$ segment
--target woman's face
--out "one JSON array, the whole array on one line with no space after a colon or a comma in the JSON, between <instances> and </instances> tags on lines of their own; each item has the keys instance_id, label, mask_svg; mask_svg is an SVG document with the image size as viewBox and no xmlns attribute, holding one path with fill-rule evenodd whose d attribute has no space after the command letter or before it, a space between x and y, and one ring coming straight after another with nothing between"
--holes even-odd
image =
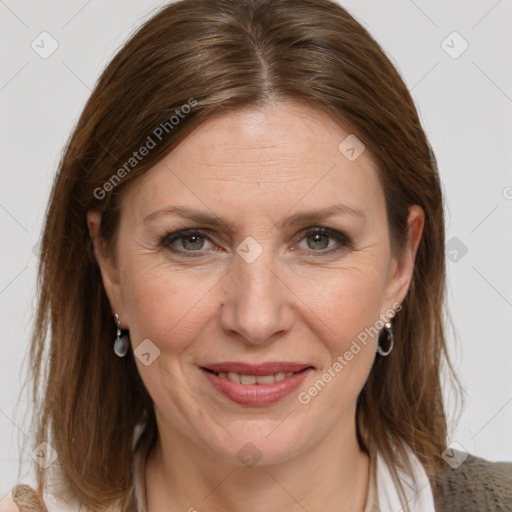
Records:
<instances>
[{"instance_id":1,"label":"woman's face","mask_svg":"<svg viewBox=\"0 0 512 512\"><path fill-rule=\"evenodd\" d=\"M398 260L392 257L383 191L379 183L376 167L368 149L359 154L340 144L350 134L315 110L294 102L269 103L265 109L242 110L205 122L171 153L132 185L123 197L115 267L105 260L97 246L105 287L114 311L118 313L123 327L129 329L139 372L154 402L160 430L236 464L243 464L245 456L263 457L260 463L276 464L301 454L333 436L353 435L356 400L370 372L377 346L375 331L404 298L409 285L417 243L422 231L422 211L414 206L410 211L411 240ZM97 231L98 217L89 214L90 233Z\"/></svg>"}]
</instances>

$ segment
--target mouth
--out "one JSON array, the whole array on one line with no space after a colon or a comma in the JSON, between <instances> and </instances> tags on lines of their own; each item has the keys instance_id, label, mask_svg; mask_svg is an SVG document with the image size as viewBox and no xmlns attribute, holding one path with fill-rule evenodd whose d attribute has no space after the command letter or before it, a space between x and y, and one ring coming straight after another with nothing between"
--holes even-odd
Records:
<instances>
[{"instance_id":1,"label":"mouth","mask_svg":"<svg viewBox=\"0 0 512 512\"><path fill-rule=\"evenodd\" d=\"M279 372L271 374L262 375L246 374L242 374L235 372L216 371L205 368L201 368L215 375L220 378L228 379L232 382L244 385L251 385L255 384L262 385L266 385L281 381L294 375L300 373L291 371L287 372Z\"/></svg>"},{"instance_id":2,"label":"mouth","mask_svg":"<svg viewBox=\"0 0 512 512\"><path fill-rule=\"evenodd\" d=\"M240 405L253 406L262 406L274 403L289 395L302 383L308 373L314 369L311 365L299 363L266 363L258 365L252 365L244 363L219 363L199 367L214 389L226 398Z\"/></svg>"}]
</instances>

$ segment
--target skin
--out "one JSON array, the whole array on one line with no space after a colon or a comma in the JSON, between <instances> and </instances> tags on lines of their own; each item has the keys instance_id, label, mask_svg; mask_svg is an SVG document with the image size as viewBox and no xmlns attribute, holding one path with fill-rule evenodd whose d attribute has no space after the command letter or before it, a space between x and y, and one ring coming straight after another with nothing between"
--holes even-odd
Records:
<instances>
[{"instance_id":1,"label":"skin","mask_svg":"<svg viewBox=\"0 0 512 512\"><path fill-rule=\"evenodd\" d=\"M410 284L416 252L425 218L419 205L409 208L409 239L398 258L391 252L384 197L374 160L368 148L355 161L349 161L337 148L350 132L309 107L295 102L273 102L264 108L239 110L205 122L167 156L128 188L122 202L116 261L108 256L98 235L102 215L88 212L88 225L112 311L118 313L123 328L129 328L133 349L148 338L161 352L149 367L136 360L139 372L155 404L160 439L148 459L145 478L149 512L164 510L196 510L307 511L364 510L370 461L357 443L355 421L356 400L370 372L377 348L377 337L372 338L307 406L298 402L297 393L310 388L361 333L403 301ZM298 361L315 367L299 390L276 403L261 407L237 405L215 391L197 366L218 361ZM155 215L145 224L144 217L170 205L182 205L221 217L228 226L213 226L211 239L178 239L170 247L199 256L186 257L158 244L163 236L181 229L211 227L170 214ZM315 211L340 203L362 210L364 217L344 213L319 221L284 226L283 219L300 212ZM254 237L264 252L250 264L235 252L246 237ZM263 455L256 465L246 468L236 454L249 441ZM332 237L305 236L307 228L325 227L347 235L352 242L347 247ZM325 251L333 247L340 249L328 255Z\"/></svg>"}]
</instances>

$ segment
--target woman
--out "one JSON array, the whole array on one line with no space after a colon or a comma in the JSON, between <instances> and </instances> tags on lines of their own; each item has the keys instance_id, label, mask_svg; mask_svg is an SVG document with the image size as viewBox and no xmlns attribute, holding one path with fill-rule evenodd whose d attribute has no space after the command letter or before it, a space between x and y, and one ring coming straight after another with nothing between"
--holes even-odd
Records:
<instances>
[{"instance_id":1,"label":"woman","mask_svg":"<svg viewBox=\"0 0 512 512\"><path fill-rule=\"evenodd\" d=\"M404 82L374 40L341 6L327 0L184 0L165 7L132 37L103 73L69 141L52 192L42 244L39 309L31 351L35 397L41 385L45 393L35 418L39 459L37 493L22 484L11 493L19 510L71 510L81 505L91 510L326 510L376 511L503 510L512 509L512 465L490 463L447 448L447 424L440 380L440 366L447 358L443 327L445 273L443 203L435 160Z\"/></svg>"}]
</instances>

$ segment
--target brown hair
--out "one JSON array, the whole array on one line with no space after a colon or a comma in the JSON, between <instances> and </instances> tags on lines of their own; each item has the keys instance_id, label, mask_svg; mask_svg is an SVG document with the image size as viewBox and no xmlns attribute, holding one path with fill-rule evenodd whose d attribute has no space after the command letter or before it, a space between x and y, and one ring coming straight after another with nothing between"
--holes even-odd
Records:
<instances>
[{"instance_id":1,"label":"brown hair","mask_svg":"<svg viewBox=\"0 0 512 512\"><path fill-rule=\"evenodd\" d=\"M262 106L270 100L293 99L307 103L358 135L377 160L386 202L392 248L398 252L407 238L407 208L419 204L425 212L425 226L417 254L411 287L394 322L395 349L386 360L378 356L357 403L357 428L360 445L372 457L378 449L393 468L402 467L400 456L405 457L404 443L411 447L429 473L433 471L446 444L447 430L440 375L442 360L456 382L446 349L443 324L445 273L443 200L435 159L405 84L378 44L346 10L330 0L184 0L168 5L144 24L128 41L103 72L67 144L51 194L41 246L38 309L31 348L36 435L36 444L47 440L58 452L60 468L69 488L81 503L96 511L117 502L129 508L127 493L132 481L132 441L134 426L145 419L147 427L142 443L153 444L157 434L152 402L140 379L131 352L121 360L113 355L114 324L87 228L86 212L93 209L102 213L101 234L114 258L120 203L127 185L159 161L204 120L246 106ZM132 162L133 153L161 126L167 126L157 144L142 161ZM38 469L39 490L45 487L45 471ZM179 115L178 124L169 120Z\"/></svg>"}]
</instances>

